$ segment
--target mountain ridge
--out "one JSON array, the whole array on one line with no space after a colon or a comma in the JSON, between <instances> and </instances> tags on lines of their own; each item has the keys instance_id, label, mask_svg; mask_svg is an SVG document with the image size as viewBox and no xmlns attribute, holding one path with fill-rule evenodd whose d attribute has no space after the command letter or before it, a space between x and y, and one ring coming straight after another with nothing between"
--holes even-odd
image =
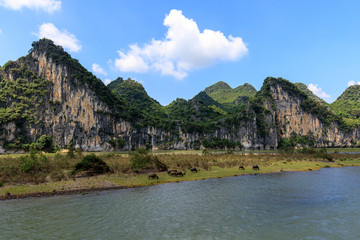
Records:
<instances>
[{"instance_id":1,"label":"mountain ridge","mask_svg":"<svg viewBox=\"0 0 360 240\"><path fill-rule=\"evenodd\" d=\"M55 45L51 40L43 39L33 43L29 54L14 61L10 61L0 68L0 152L29 151L40 136L47 135L60 149L69 145L89 151L118 150L130 150L140 147L151 147L155 149L200 149L210 145L229 148L275 149L295 135L300 139L309 138L314 147L333 146L355 146L359 140L359 125L356 119L350 123L339 114L335 114L330 107L321 103L292 83L285 79L269 77L265 79L262 88L258 91L249 84L244 84L233 89L224 82L219 82L207 88L189 100L177 99L167 106L163 106L149 96L143 86L134 80L118 78L106 86L96 77L60 47ZM305 144L299 140L298 144Z\"/></svg>"}]
</instances>

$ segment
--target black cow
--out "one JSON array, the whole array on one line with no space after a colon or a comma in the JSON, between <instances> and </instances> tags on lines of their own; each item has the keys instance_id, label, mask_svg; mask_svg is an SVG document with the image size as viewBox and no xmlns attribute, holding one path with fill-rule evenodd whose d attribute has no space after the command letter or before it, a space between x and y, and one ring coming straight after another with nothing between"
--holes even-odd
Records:
<instances>
[{"instance_id":1,"label":"black cow","mask_svg":"<svg viewBox=\"0 0 360 240\"><path fill-rule=\"evenodd\" d=\"M259 166L257 165L253 165L252 169L255 170L259 170Z\"/></svg>"},{"instance_id":2,"label":"black cow","mask_svg":"<svg viewBox=\"0 0 360 240\"><path fill-rule=\"evenodd\" d=\"M190 168L190 171L193 172L197 173L199 170L196 169L198 168Z\"/></svg>"},{"instance_id":3,"label":"black cow","mask_svg":"<svg viewBox=\"0 0 360 240\"><path fill-rule=\"evenodd\" d=\"M148 175L148 179L159 179L159 178L155 173L151 173Z\"/></svg>"},{"instance_id":4,"label":"black cow","mask_svg":"<svg viewBox=\"0 0 360 240\"><path fill-rule=\"evenodd\" d=\"M180 177L184 176L184 172L183 174L180 170L179 172L174 172L170 173L170 175L175 176L182 176Z\"/></svg>"},{"instance_id":5,"label":"black cow","mask_svg":"<svg viewBox=\"0 0 360 240\"><path fill-rule=\"evenodd\" d=\"M239 170L242 169L240 170L245 170L244 166L242 165L240 167L239 165Z\"/></svg>"}]
</instances>

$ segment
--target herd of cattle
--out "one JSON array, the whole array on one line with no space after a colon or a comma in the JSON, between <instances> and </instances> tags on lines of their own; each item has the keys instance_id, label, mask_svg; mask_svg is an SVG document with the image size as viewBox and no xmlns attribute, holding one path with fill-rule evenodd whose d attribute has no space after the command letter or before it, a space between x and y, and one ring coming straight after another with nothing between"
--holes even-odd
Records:
<instances>
[{"instance_id":1,"label":"herd of cattle","mask_svg":"<svg viewBox=\"0 0 360 240\"><path fill-rule=\"evenodd\" d=\"M185 175L185 172L180 171L176 170L168 170L168 173L170 176L181 177ZM155 173L151 173L148 175L148 179L159 179L158 175ZM196 168L190 168L189 170L194 173L198 173L196 172L201 171ZM258 165L253 165L252 169L255 170L260 170ZM245 168L242 164L240 167L239 165L239 170L245 170Z\"/></svg>"}]
</instances>

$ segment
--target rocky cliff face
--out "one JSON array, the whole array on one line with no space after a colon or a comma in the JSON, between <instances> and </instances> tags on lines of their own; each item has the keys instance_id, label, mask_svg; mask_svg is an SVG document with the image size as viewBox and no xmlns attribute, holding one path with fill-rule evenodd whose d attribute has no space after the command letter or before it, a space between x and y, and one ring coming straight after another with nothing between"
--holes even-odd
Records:
<instances>
[{"instance_id":1,"label":"rocky cliff face","mask_svg":"<svg viewBox=\"0 0 360 240\"><path fill-rule=\"evenodd\" d=\"M354 145L359 139L359 129L348 131L341 130L336 122L331 122L330 124L326 124L320 120L317 116L304 110L302 104L305 100L305 96L293 96L288 92L279 84L274 84L270 89L276 108L273 121L278 127L278 133L280 138L290 138L293 133L301 135L313 136L316 140L315 147L349 147Z\"/></svg>"},{"instance_id":2,"label":"rocky cliff face","mask_svg":"<svg viewBox=\"0 0 360 240\"><path fill-rule=\"evenodd\" d=\"M40 52L33 50L31 54L31 61L19 61L39 77L49 82L47 88L48 92L43 99L43 107L36 119L41 119L43 124L23 124L17 127L26 131L26 135L33 141L38 137L44 134L53 136L53 141L61 148L67 146L71 141L76 147L80 147L86 150L101 150L109 148L107 141L113 137L130 136L132 129L131 124L125 121L114 119L116 118L102 113L110 112L109 107L101 101L98 98L89 88L86 83L81 86L77 86L78 79L71 80L71 73L69 67L65 65L55 63L52 58L47 57L45 52ZM12 141L16 139L16 126L14 123L8 123L2 127L5 129L4 139L7 141ZM15 78L10 71L8 77L10 81Z\"/></svg>"}]
</instances>

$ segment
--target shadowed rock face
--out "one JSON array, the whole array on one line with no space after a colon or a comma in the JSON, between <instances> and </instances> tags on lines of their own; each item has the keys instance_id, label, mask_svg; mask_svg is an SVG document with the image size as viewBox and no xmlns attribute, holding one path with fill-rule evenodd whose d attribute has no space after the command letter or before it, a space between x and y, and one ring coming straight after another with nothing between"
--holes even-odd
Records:
<instances>
[{"instance_id":1,"label":"shadowed rock face","mask_svg":"<svg viewBox=\"0 0 360 240\"><path fill-rule=\"evenodd\" d=\"M54 142L58 147L63 148L71 142L76 146L88 151L98 151L118 149L127 150L151 144L153 148L172 149L187 149L201 147L201 140L206 139L217 138L239 143L246 148L277 148L280 137L287 138L293 133L304 135L312 135L317 139L316 146L350 146L357 141L359 134L358 129L345 132L340 130L337 123L325 124L315 115L304 110L301 104L306 100L306 96L300 92L289 92L293 85L285 80L270 78L265 80L263 88L257 93L253 92L254 98L264 95L261 99L259 108L261 113L257 112L251 100L246 99L246 105L242 112L236 112L231 114L240 116L238 120L227 123L228 114L219 120L215 130L209 133L185 132L175 120L174 129L168 131L152 126L135 127L131 120L127 120L123 110L129 107L129 103L120 100L94 76L49 40L39 40L47 46L57 49L61 54L55 55L46 47L41 46L33 49L28 55L0 69L0 83L6 84L6 82L22 80L29 83L35 78L45 81L43 94L35 97L29 105L33 104L31 121L28 117L22 117L21 113L29 110L26 104L17 118L12 119L0 117L0 153L4 152L4 146L9 142L13 142L19 139L34 141L40 136L44 134L52 136ZM20 100L8 96L5 100L0 98L0 110L5 111L13 108L13 104ZM208 104L219 108L218 103L207 95L203 96L198 96L196 104ZM119 147L112 145L109 140L124 139L124 144ZM117 79L112 88L122 83L123 79ZM26 89L22 89L18 95L25 95ZM231 89L227 84L222 83L224 89ZM252 86L243 85L252 90ZM155 104L159 104L154 100L150 99ZM21 71L14 71L15 67ZM4 89L0 88L0 95ZM265 131L260 132L260 128Z\"/></svg>"}]
</instances>

